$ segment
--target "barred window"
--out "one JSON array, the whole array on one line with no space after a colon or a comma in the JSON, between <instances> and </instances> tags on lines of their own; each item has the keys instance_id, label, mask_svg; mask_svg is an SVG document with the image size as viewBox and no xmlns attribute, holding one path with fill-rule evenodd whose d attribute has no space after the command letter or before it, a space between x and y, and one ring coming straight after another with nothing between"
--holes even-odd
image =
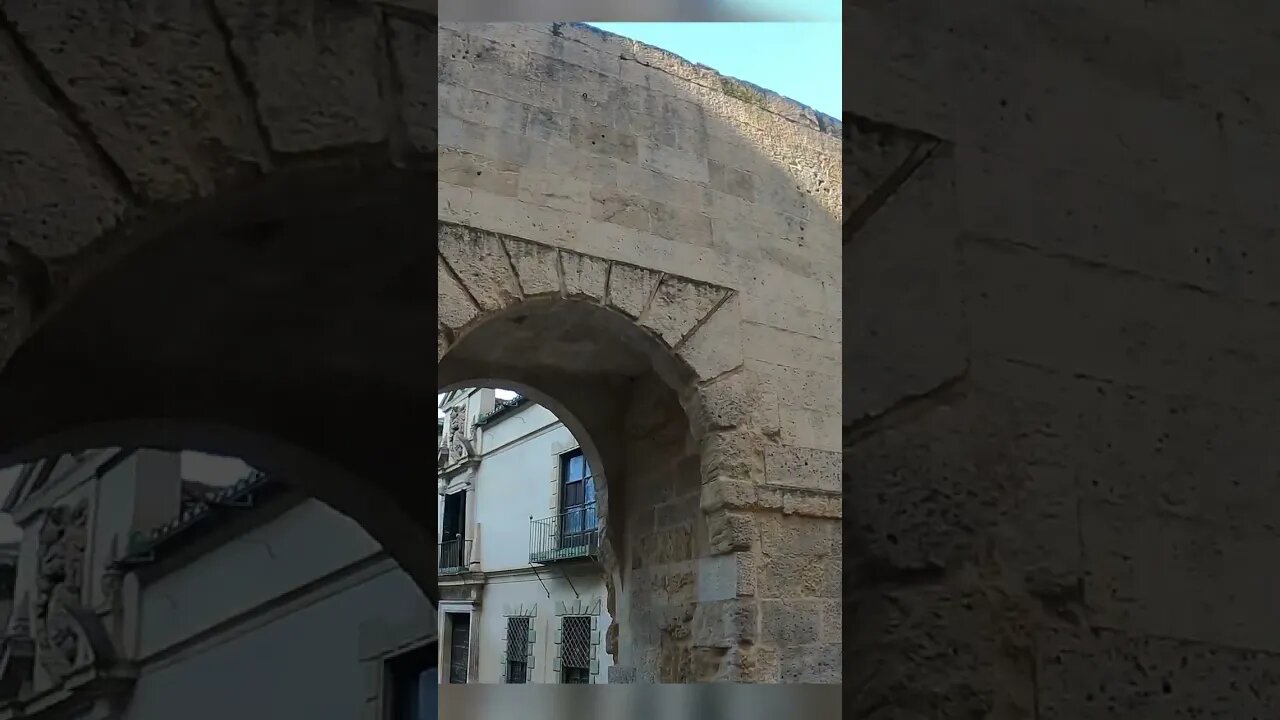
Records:
<instances>
[{"instance_id":1,"label":"barred window","mask_svg":"<svg viewBox=\"0 0 1280 720\"><path fill-rule=\"evenodd\" d=\"M529 631L530 620L526 617L509 617L508 621L507 638L507 683L527 683L528 679Z\"/></svg>"},{"instance_id":2,"label":"barred window","mask_svg":"<svg viewBox=\"0 0 1280 720\"><path fill-rule=\"evenodd\" d=\"M562 648L561 652L562 682L568 684L590 684L591 638L591 616L567 616L562 619Z\"/></svg>"}]
</instances>

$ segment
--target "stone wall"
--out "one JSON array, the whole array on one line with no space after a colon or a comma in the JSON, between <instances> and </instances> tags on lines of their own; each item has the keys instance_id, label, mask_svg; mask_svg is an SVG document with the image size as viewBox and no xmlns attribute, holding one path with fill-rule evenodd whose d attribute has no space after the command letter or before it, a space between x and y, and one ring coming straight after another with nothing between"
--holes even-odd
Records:
<instances>
[{"instance_id":1,"label":"stone wall","mask_svg":"<svg viewBox=\"0 0 1280 720\"><path fill-rule=\"evenodd\" d=\"M1011 0L997 3L861 3L846 9L847 62L862 69L846 87L845 106L861 118L845 125L857 224L844 255L849 303L846 400L849 663L855 716L876 716L886 708L932 717L1057 718L1263 717L1280 705L1280 628L1274 611L1280 457L1276 450L1278 207L1276 200L1279 93L1261 68L1276 68L1275 8L1240 4L1119 3L1084 0L1046 4Z\"/></svg>"},{"instance_id":2,"label":"stone wall","mask_svg":"<svg viewBox=\"0 0 1280 720\"><path fill-rule=\"evenodd\" d=\"M581 25L458 25L440 25L440 122L439 219L447 225L441 240L442 309L441 358L483 334L486 323L538 300L576 299L612 309L664 351L627 397L626 459L609 476L607 525L621 541L614 573L619 675L642 680L839 681L840 609L838 605L839 539L840 387L840 123L786 99L646 46ZM835 570L812 582L798 571L806 560ZM600 330L592 340L612 344L628 333ZM669 358L685 371L662 370ZM799 537L821 538L806 547Z\"/></svg>"},{"instance_id":3,"label":"stone wall","mask_svg":"<svg viewBox=\"0 0 1280 720\"><path fill-rule=\"evenodd\" d=\"M696 606L697 558L706 554L706 528L698 510L701 485L697 453L684 413L672 392L653 377L647 382L637 383L628 412L626 432L628 439L624 529L626 561L621 574L628 597L628 616L622 619L621 639L635 656L622 659L636 664L638 682L687 682L694 677L693 625Z\"/></svg>"}]
</instances>

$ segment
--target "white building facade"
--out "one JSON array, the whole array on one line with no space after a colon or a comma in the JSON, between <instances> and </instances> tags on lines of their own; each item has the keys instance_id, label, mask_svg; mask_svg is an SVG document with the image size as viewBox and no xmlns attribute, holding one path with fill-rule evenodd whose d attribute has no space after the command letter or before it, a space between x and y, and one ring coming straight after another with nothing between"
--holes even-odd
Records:
<instances>
[{"instance_id":1,"label":"white building facade","mask_svg":"<svg viewBox=\"0 0 1280 720\"><path fill-rule=\"evenodd\" d=\"M465 389L448 393L440 407L445 415L439 428L440 555L440 682L445 683L606 683L610 661L603 640L610 621L603 571L598 564L599 528L592 471L576 438L549 410L519 397L499 400L493 389Z\"/></svg>"},{"instance_id":2,"label":"white building facade","mask_svg":"<svg viewBox=\"0 0 1280 720\"><path fill-rule=\"evenodd\" d=\"M39 463L26 468L3 505L22 531L13 586L13 607L0 650L0 717L81 720L277 720L281 718L417 720L436 717L437 614L410 578L355 522L271 477L254 471L211 484L184 480L180 454L151 451L101 450Z\"/></svg>"}]
</instances>

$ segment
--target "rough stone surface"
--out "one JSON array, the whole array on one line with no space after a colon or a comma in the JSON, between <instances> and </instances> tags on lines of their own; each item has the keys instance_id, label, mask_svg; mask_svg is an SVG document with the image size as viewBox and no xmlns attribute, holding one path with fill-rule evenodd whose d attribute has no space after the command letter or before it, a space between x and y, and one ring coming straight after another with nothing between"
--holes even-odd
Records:
<instances>
[{"instance_id":1,"label":"rough stone surface","mask_svg":"<svg viewBox=\"0 0 1280 720\"><path fill-rule=\"evenodd\" d=\"M57 85L56 91L69 99L95 137L125 175L133 189L149 200L175 202L211 194L221 185L266 161L250 104L240 92L222 35L204 3L182 3L159 15L140 8L122 8L114 2L79 3L74 12L49 2L5 2L4 12L22 42Z\"/></svg>"},{"instance_id":2,"label":"rough stone surface","mask_svg":"<svg viewBox=\"0 0 1280 720\"><path fill-rule=\"evenodd\" d=\"M394 61L392 84L398 84L402 95L401 114L409 143L421 151L435 151L438 139L438 100L432 86L438 69L437 32L434 24L427 26L394 18L386 19Z\"/></svg>"},{"instance_id":3,"label":"rough stone surface","mask_svg":"<svg viewBox=\"0 0 1280 720\"><path fill-rule=\"evenodd\" d=\"M1259 84L1249 67L1274 61L1260 18L1231 5L1204 14L1176 5L868 2L846 9L846 60L869 70L844 97L857 119L844 125L846 231L844 289L848 304L843 484L849 513L845 588L855 715L871 717L1128 718L1265 717L1274 705L1280 637L1271 607L1279 589L1265 568L1277 545L1276 383L1276 227L1274 127L1280 94ZM816 584L798 566L768 556L759 576L762 593L789 582ZM727 485L702 501L737 497Z\"/></svg>"},{"instance_id":4,"label":"rough stone surface","mask_svg":"<svg viewBox=\"0 0 1280 720\"><path fill-rule=\"evenodd\" d=\"M540 390L572 382L570 371L613 380L622 427L584 429L618 458L607 478L608 571L620 577L614 663L633 668L638 682L838 682L839 616L827 606L839 589L839 539L826 529L839 518L840 296L838 229L841 217L839 122L782 98L700 70L662 52L579 24L523 25L444 23L439 29L440 96L439 250L485 313L474 318L451 286L440 300L458 334L440 337L442 376L472 372L519 381L520 365L536 367ZM815 527L826 540L817 576L805 586L780 587L782 565L761 555L761 523L780 517ZM779 637L759 638L763 586L770 602L803 599L812 615L798 656ZM511 260L492 251L501 237ZM865 174L893 171L890 162Z\"/></svg>"},{"instance_id":5,"label":"rough stone surface","mask_svg":"<svg viewBox=\"0 0 1280 720\"><path fill-rule=\"evenodd\" d=\"M384 110L378 70L386 56L374 4L323 0L307 3L302 13L283 5L264 4L250 0L212 0L230 33L230 49L244 68L272 148L282 152L304 152L355 144L371 144L386 141L390 119ZM409 74L410 101L405 110L414 139L426 140L421 124L425 94L418 77ZM422 32L419 37L403 39L396 48L405 60L420 59L424 53L405 49L409 42L431 42L430 33Z\"/></svg>"},{"instance_id":6,"label":"rough stone surface","mask_svg":"<svg viewBox=\"0 0 1280 720\"><path fill-rule=\"evenodd\" d=\"M31 76L10 39L0 34L0 236L42 258L70 257L93 243L99 236L116 225L127 206L122 188L115 186L109 172L88 147L79 132L49 99L49 94Z\"/></svg>"},{"instance_id":7,"label":"rough stone surface","mask_svg":"<svg viewBox=\"0 0 1280 720\"><path fill-rule=\"evenodd\" d=\"M324 0L296 3L40 3L21 1L0 3L0 375L1 449L5 466L95 446L166 445L240 456L266 471L300 477L304 490L356 520L396 558L428 597L437 598L436 567L420 551L434 541L434 520L410 509L431 507L434 493L375 477L408 475L400 450L370 440L395 437L399 403L417 405L429 389L420 379L427 352L420 331L437 320L439 354L480 312L444 267L436 268L443 293L434 307L424 293L430 266L417 229L430 225L420 195L434 164L434 147L407 163L391 119L409 115L424 94L421 82L393 72L383 4ZM425 58L435 49L433 15L400 8L395 17L424 31L401 36L398 49ZM328 412L314 406L317 382L328 386ZM123 419L161 416L173 421L147 428ZM323 457L333 464L326 470L296 468ZM200 433L199 425L224 427L224 432ZM290 421L276 409L294 407Z\"/></svg>"}]
</instances>

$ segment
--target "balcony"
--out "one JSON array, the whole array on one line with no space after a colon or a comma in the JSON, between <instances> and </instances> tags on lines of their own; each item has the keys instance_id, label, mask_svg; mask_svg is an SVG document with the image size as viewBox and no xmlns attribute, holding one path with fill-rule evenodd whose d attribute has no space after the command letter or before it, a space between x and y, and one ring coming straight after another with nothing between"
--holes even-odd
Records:
<instances>
[{"instance_id":1,"label":"balcony","mask_svg":"<svg viewBox=\"0 0 1280 720\"><path fill-rule=\"evenodd\" d=\"M448 541L441 542L439 546L439 557L438 574L443 575L458 574L466 571L470 560L471 540L460 538Z\"/></svg>"},{"instance_id":2,"label":"balcony","mask_svg":"<svg viewBox=\"0 0 1280 720\"><path fill-rule=\"evenodd\" d=\"M599 533L595 502L583 505L574 506L555 516L530 521L530 562L540 564L579 558L597 557L599 545Z\"/></svg>"}]
</instances>

